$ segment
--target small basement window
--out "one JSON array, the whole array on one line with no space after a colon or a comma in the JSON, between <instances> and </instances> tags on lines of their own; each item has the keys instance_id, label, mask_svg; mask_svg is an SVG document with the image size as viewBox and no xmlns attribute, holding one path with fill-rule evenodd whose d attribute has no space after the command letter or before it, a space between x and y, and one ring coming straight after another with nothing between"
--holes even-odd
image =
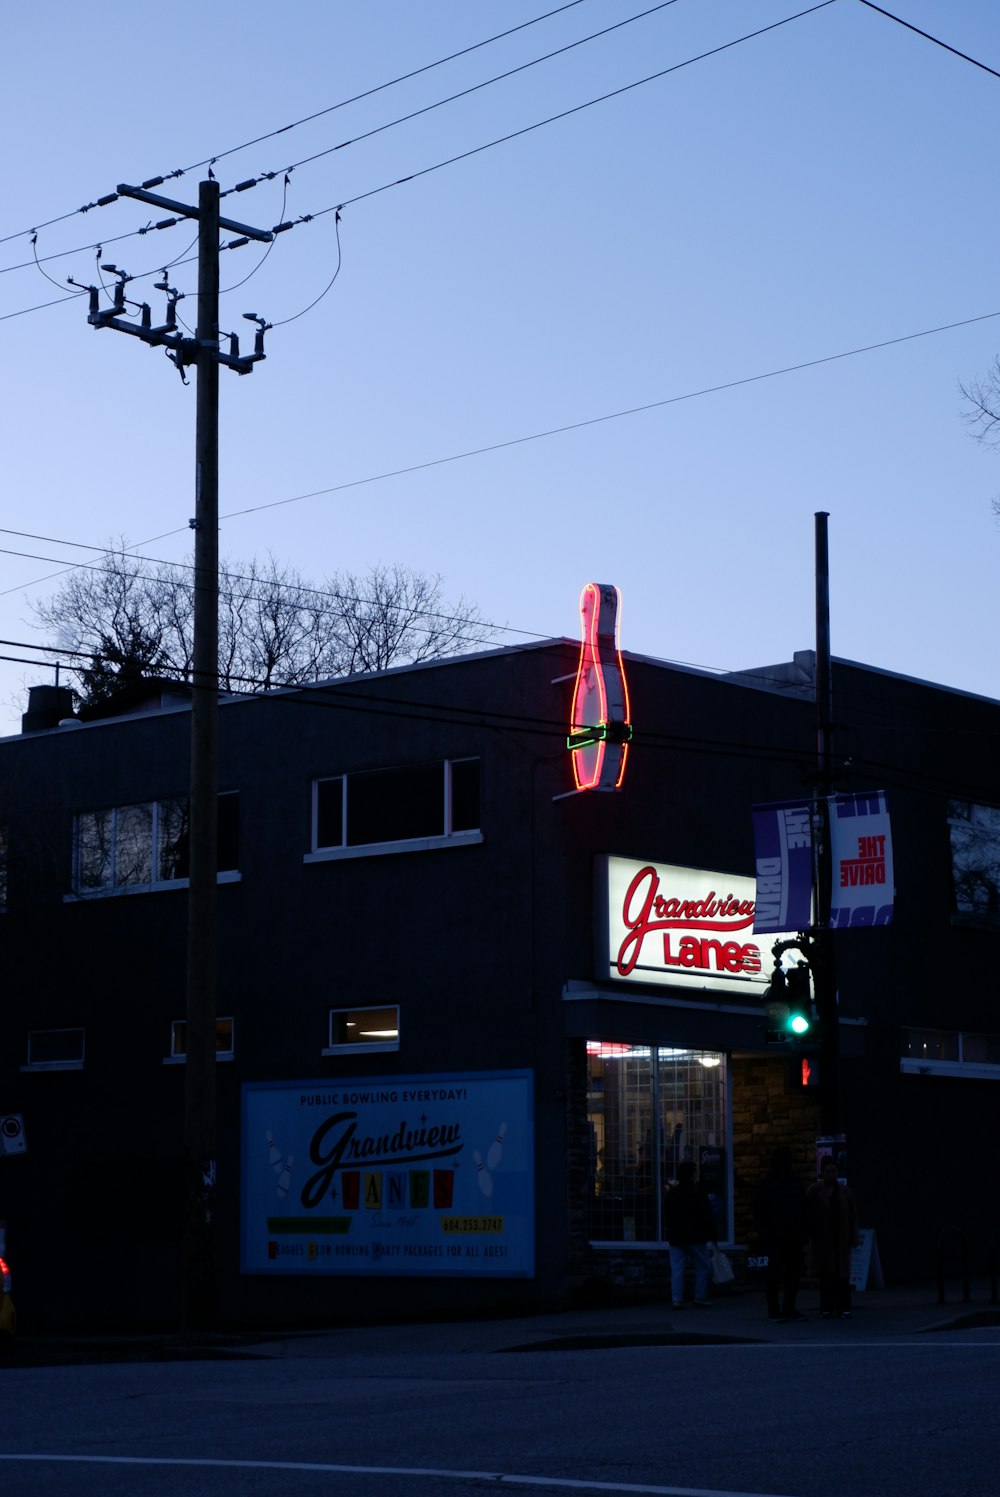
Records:
<instances>
[{"instance_id":1,"label":"small basement window","mask_svg":"<svg viewBox=\"0 0 1000 1497\"><path fill-rule=\"evenodd\" d=\"M399 1006L387 1006L329 1010L328 1046L322 1052L326 1055L398 1050L400 1038Z\"/></svg>"},{"instance_id":2,"label":"small basement window","mask_svg":"<svg viewBox=\"0 0 1000 1497\"><path fill-rule=\"evenodd\" d=\"M234 1056L234 1018L224 1017L215 1020L216 1052L216 1060L232 1060ZM170 1041L170 1055L164 1059L164 1064L183 1063L186 1059L186 1021L177 1019L171 1022Z\"/></svg>"},{"instance_id":3,"label":"small basement window","mask_svg":"<svg viewBox=\"0 0 1000 1497\"><path fill-rule=\"evenodd\" d=\"M84 1061L84 1040L85 1032L83 1028L69 1028L29 1032L27 1039L27 1063L22 1070L82 1069Z\"/></svg>"}]
</instances>

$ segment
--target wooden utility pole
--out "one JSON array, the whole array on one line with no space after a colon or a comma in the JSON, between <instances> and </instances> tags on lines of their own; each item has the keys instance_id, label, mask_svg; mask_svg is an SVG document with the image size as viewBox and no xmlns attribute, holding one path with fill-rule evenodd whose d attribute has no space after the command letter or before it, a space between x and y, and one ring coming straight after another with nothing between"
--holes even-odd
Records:
<instances>
[{"instance_id":1,"label":"wooden utility pole","mask_svg":"<svg viewBox=\"0 0 1000 1497\"><path fill-rule=\"evenodd\" d=\"M184 1134L185 1195L181 1247L181 1326L184 1331L207 1330L215 1321L216 1124L217 842L218 594L218 432L220 363L244 375L262 358L266 322L250 314L258 328L254 355L240 356L237 338L231 335L228 354L219 347L219 234L222 227L246 238L269 243L273 234L220 217L220 184L211 178L200 183L198 208L161 197L145 189L119 184L117 193L167 209L199 223L198 311L195 338L185 338L176 330L176 292L168 303L166 323L153 328L148 305L141 306L139 324L127 320L124 288L130 278L113 267L119 277L112 308L100 311L98 288L91 288L89 321L96 327L112 327L164 348L183 377L186 365L197 370L194 544L193 679L190 756L188 935L187 939Z\"/></svg>"},{"instance_id":2,"label":"wooden utility pole","mask_svg":"<svg viewBox=\"0 0 1000 1497\"><path fill-rule=\"evenodd\" d=\"M219 412L218 323L219 279L219 185L212 179L199 185L199 272L198 283L194 557L193 676L191 724L189 824L189 893L186 994L185 1149L185 1215L182 1239L182 1329L191 1330L212 1326L215 1315L216 1115L217 833L218 580L218 416Z\"/></svg>"}]
</instances>

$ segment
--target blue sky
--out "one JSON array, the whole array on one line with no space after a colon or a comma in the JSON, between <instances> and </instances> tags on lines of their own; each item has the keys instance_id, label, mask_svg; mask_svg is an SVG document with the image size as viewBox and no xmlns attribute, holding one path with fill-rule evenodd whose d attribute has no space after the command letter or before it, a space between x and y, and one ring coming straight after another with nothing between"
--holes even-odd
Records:
<instances>
[{"instance_id":1,"label":"blue sky","mask_svg":"<svg viewBox=\"0 0 1000 1497\"><path fill-rule=\"evenodd\" d=\"M226 330L252 310L279 324L319 296L338 263L333 207L342 202L339 278L314 309L268 334L267 360L246 379L221 371L221 550L234 559L272 552L314 580L384 561L444 575L446 596L470 598L515 641L576 631L577 598L587 580L617 583L623 591L622 646L718 670L757 666L813 646L813 513L829 510L833 653L996 697L999 455L976 446L963 422L958 384L987 369L999 348L998 212L991 153L1000 81L854 0L843 0L449 166L429 167L792 16L803 6L774 0L681 0L515 76L294 169L283 200L282 169L649 8L639 0L584 0L516 34L216 161L222 187L273 170L275 179L225 201L232 217L263 227L312 213L266 256L254 245L222 256L223 297ZM56 586L47 577L118 536L165 560L189 554L195 399L159 350L87 325L84 298L13 316L62 295L34 266L28 230L38 225L37 252L51 277L92 282L97 252L139 276L188 251L190 226L134 237L149 215L134 201L74 212L125 182L196 164L554 9L556 0L410 0L139 4L118 15L45 0L5 17L6 80L0 107L7 156L0 253L5 493L0 551L0 636L53 644L33 623L30 603ZM896 0L886 8L1000 71L1000 8L989 0ZM51 672L0 663L0 732L17 730L23 686ZM698 396L697 392L904 337L892 346ZM195 202L199 169L159 190ZM172 284L194 291L194 263L173 267ZM501 449L420 469L419 465L504 443ZM968 325L919 339L907 336L969 319Z\"/></svg>"}]
</instances>

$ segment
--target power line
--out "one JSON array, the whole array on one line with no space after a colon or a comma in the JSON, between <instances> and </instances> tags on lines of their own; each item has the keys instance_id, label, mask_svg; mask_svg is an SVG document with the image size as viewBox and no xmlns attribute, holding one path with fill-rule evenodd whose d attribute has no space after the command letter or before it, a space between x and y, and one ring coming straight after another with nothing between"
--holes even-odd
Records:
<instances>
[{"instance_id":1,"label":"power line","mask_svg":"<svg viewBox=\"0 0 1000 1497\"><path fill-rule=\"evenodd\" d=\"M220 579L230 583L248 584L252 595L254 590L301 597L327 599L336 604L378 608L383 606L379 599L328 588L319 588L297 581L284 582L278 579L220 570ZM485 631L487 635L507 633L529 635L533 632L486 620L470 614L464 615L402 603L396 607L409 618L436 619L443 625L457 625L472 631ZM196 572L195 566L189 562L175 562L144 556L135 559L168 569L174 574L169 580L172 585L191 593L195 591L195 581L188 582L179 574ZM33 537L56 544L95 552L104 557L124 557L125 552L49 537ZM57 564L57 558L0 547L0 554ZM78 562L64 570L102 573L106 570L103 562ZM137 581L149 575L140 568L121 574L129 581ZM244 595L234 590L220 589L220 596L235 603ZM323 614L339 612L336 607L318 608L306 602L309 611ZM0 534L27 535L27 533L0 529ZM429 626L415 625L428 634L433 632ZM535 637L544 638L544 634L536 632Z\"/></svg>"},{"instance_id":2,"label":"power line","mask_svg":"<svg viewBox=\"0 0 1000 1497\"><path fill-rule=\"evenodd\" d=\"M1000 311L994 311L888 339L709 386L612 412L395 469L386 471L224 514L219 518L228 520L333 494L507 449L635 415L795 373L969 326L1000 317ZM93 551L102 555L112 554L114 549L0 527L0 533ZM0 598L43 584L64 573L59 572L0 591ZM182 526L124 548L130 551L185 532L188 527ZM56 564L57 558L37 557ZM85 564L79 563L64 569L68 571ZM27 553L9 552L14 555L27 557ZM143 557L156 564L159 558ZM183 565L164 560L165 565Z\"/></svg>"},{"instance_id":3,"label":"power line","mask_svg":"<svg viewBox=\"0 0 1000 1497\"><path fill-rule=\"evenodd\" d=\"M563 120L697 63L720 54L747 41L757 38L834 4L837 0L819 0L814 5L769 25L753 31L601 95L496 138L344 200L307 214L292 222L274 225L272 231L275 235L332 213L340 213L343 209L436 172L552 124ZM158 229L173 227L177 221L169 219L101 242L111 244ZM45 261L78 253L96 246L90 245L44 257ZM159 272L158 268L130 277L134 281ZM273 179L279 171L264 173L260 180ZM24 268L35 262L24 262L7 270ZM245 186L259 185L256 181L250 181ZM238 239L234 244L220 247L230 248L239 243ZM664 4L674 3L674 0L664 0ZM294 165L284 169L286 172L294 169ZM342 147L330 147L331 152ZM630 19L639 19L644 13ZM320 156L330 152L320 152ZM306 159L313 160L319 156Z\"/></svg>"},{"instance_id":4,"label":"power line","mask_svg":"<svg viewBox=\"0 0 1000 1497\"><path fill-rule=\"evenodd\" d=\"M308 123L349 105L361 101L398 84L412 79L437 67L458 59L495 42L517 33L574 7L583 0L570 0L565 4L534 18L414 70L341 101L237 146L231 148L182 169L182 173L213 164L231 155Z\"/></svg>"},{"instance_id":5,"label":"power line","mask_svg":"<svg viewBox=\"0 0 1000 1497\"><path fill-rule=\"evenodd\" d=\"M931 42L952 54L993 76L1000 79L1000 73L986 64L948 44L939 38L927 32L869 0L859 0L862 4Z\"/></svg>"},{"instance_id":6,"label":"power line","mask_svg":"<svg viewBox=\"0 0 1000 1497\"><path fill-rule=\"evenodd\" d=\"M400 124L409 122L448 104L467 97L498 82L504 81L542 63L563 55L592 41L599 39L675 4L678 0L660 0L656 5L542 55L394 119L288 165L284 170L289 172L380 134ZM258 180L265 180L276 173L263 173ZM257 184L247 183L243 187Z\"/></svg>"},{"instance_id":7,"label":"power line","mask_svg":"<svg viewBox=\"0 0 1000 1497\"><path fill-rule=\"evenodd\" d=\"M238 152L292 130L334 111L364 99L505 38L577 6L583 0L567 0L563 4L550 11L469 46L290 123L206 158L187 167L166 172L158 177L149 179L142 185L151 187L214 163ZM116 195L112 194L14 233L0 237L0 245L85 213L115 200Z\"/></svg>"},{"instance_id":8,"label":"power line","mask_svg":"<svg viewBox=\"0 0 1000 1497\"><path fill-rule=\"evenodd\" d=\"M746 34L577 105L426 167L313 213L309 217L315 219L327 213L341 210L362 201L408 183L567 118L702 61L833 5L838 0L818 0L818 3L769 25Z\"/></svg>"},{"instance_id":9,"label":"power line","mask_svg":"<svg viewBox=\"0 0 1000 1497\"><path fill-rule=\"evenodd\" d=\"M889 339L706 387L548 429L362 478L348 481L315 491L223 514L222 518L227 520L393 478L456 462L616 420L816 367L971 325L1000 316L999 310ZM180 529L165 534L181 533Z\"/></svg>"},{"instance_id":10,"label":"power line","mask_svg":"<svg viewBox=\"0 0 1000 1497\"><path fill-rule=\"evenodd\" d=\"M528 737L554 735L563 741L567 727L563 720L432 700L421 696L399 696L366 685L383 672L375 671L314 681L269 684L258 678L233 676L229 679L261 690L226 693L244 701L265 699L278 705L296 705L467 728L477 728ZM632 741L637 749L801 766L811 755L808 738L796 749L784 743L752 742L745 737L727 739L649 731L636 724ZM997 799L995 787L956 781L953 775L941 775L882 760L855 757L840 778L856 780L868 773L886 787L916 794L965 798L961 792L987 804ZM547 653L562 654L573 641L551 638L540 646ZM161 670L183 675L180 684L199 690L188 669L166 665ZM0 644L60 654L59 648L0 640ZM0 656L14 662L51 668L47 662ZM426 666L455 663L456 656L444 661L423 661ZM109 655L94 652L86 658L110 661ZM658 664L668 668L681 663L661 660ZM62 656L85 653L62 650ZM863 727L873 725L866 713ZM810 704L806 699L801 705L808 711Z\"/></svg>"}]
</instances>

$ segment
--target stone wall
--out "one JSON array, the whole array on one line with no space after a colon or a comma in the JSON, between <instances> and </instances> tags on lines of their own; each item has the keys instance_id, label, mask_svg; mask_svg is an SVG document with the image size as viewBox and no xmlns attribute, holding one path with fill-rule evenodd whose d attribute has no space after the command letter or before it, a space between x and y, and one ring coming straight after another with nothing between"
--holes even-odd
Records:
<instances>
[{"instance_id":1,"label":"stone wall","mask_svg":"<svg viewBox=\"0 0 1000 1497\"><path fill-rule=\"evenodd\" d=\"M769 1167L771 1154L776 1147L787 1146L792 1152L793 1171L807 1186L815 1177L815 1140L821 1131L819 1101L815 1093L794 1084L795 1061L785 1053L778 1055L755 1055L732 1059L732 1092L734 1183L734 1236L738 1243L753 1243L752 1200L757 1182Z\"/></svg>"}]
</instances>

